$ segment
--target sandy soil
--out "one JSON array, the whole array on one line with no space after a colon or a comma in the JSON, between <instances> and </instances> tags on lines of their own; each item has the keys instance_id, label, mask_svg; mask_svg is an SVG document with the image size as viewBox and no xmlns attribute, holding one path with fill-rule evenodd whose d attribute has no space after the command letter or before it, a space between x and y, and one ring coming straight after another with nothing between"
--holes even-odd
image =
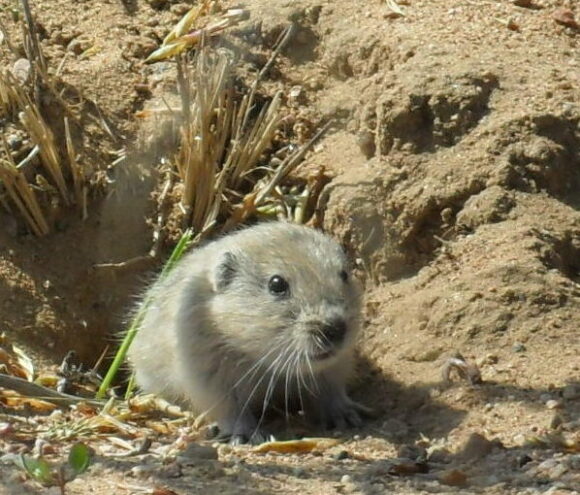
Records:
<instances>
[{"instance_id":1,"label":"sandy soil","mask_svg":"<svg viewBox=\"0 0 580 495\"><path fill-rule=\"evenodd\" d=\"M299 90L300 98L287 98L285 110L293 117L288 139L302 141L330 118L335 124L304 161L300 175L323 165L335 177L324 192L324 226L350 249L366 288L365 326L360 345L360 369L352 394L377 410L378 416L359 431L340 432L345 443L316 455L257 454L246 448L216 447L164 465L156 455L112 458L103 442L94 441L95 460L90 472L70 484L68 493L310 493L401 493L571 494L580 492L580 331L580 56L578 27L557 22L568 8L580 23L580 11L576 0L422 0L401 1L405 16L392 16L387 3L302 0L291 2L245 1L252 18L219 39L241 59L243 70L250 75L263 66L279 33L290 21L298 25L298 32L265 81L266 92ZM0 330L46 365L59 362L67 351L74 348L88 365L94 362L123 324L126 312L151 271L141 269L122 272L96 269L95 264L121 262L146 253L151 245L149 219L156 209L150 193L156 187L152 156L136 151L138 141L151 138L151 126L137 115L144 107L174 93L176 71L171 63L144 65L143 60L190 6L173 0L103 0L84 2L54 0L33 5L43 36L42 44L52 67L66 57L61 73L64 81L100 107L114 128L118 141L108 138L98 126L87 124L85 146L94 146L95 167L107 168L123 146L131 158L110 172L113 181L91 202L86 222L67 214L56 232L41 240L26 233L19 219L0 212ZM484 383L473 385L459 379L444 385L440 372L456 351L478 366ZM45 493L6 464L0 464L0 494ZM18 42L18 32L9 14L13 3L0 0L5 25ZM154 438L157 448L175 441L174 435ZM406 472L401 462L415 466Z\"/></svg>"}]
</instances>

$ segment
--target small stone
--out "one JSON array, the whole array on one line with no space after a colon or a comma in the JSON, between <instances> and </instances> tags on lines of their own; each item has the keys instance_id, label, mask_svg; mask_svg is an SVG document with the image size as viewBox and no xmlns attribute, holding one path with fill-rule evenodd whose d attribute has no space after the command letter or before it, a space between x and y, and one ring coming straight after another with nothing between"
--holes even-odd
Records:
<instances>
[{"instance_id":1,"label":"small stone","mask_svg":"<svg viewBox=\"0 0 580 495\"><path fill-rule=\"evenodd\" d=\"M392 463L388 470L388 474L398 476L410 476L414 475L418 473L428 473L429 467L426 462L422 461L413 461L409 459L400 458L398 459L394 459L394 463Z\"/></svg>"},{"instance_id":2,"label":"small stone","mask_svg":"<svg viewBox=\"0 0 580 495\"><path fill-rule=\"evenodd\" d=\"M517 342L519 343L515 343L512 347L513 352L519 353L527 351L526 350L525 344Z\"/></svg>"},{"instance_id":3,"label":"small stone","mask_svg":"<svg viewBox=\"0 0 580 495\"><path fill-rule=\"evenodd\" d=\"M82 49L81 42L77 39L73 39L67 46L67 50L72 52L76 54L76 55L80 55L82 53Z\"/></svg>"},{"instance_id":4,"label":"small stone","mask_svg":"<svg viewBox=\"0 0 580 495\"><path fill-rule=\"evenodd\" d=\"M161 478L170 479L178 478L183 476L181 463L177 462L173 462L162 466L157 470L156 475Z\"/></svg>"},{"instance_id":5,"label":"small stone","mask_svg":"<svg viewBox=\"0 0 580 495\"><path fill-rule=\"evenodd\" d=\"M439 481L445 485L454 486L465 486L467 483L467 475L462 471L456 469L447 470L442 472L439 476Z\"/></svg>"},{"instance_id":6,"label":"small stone","mask_svg":"<svg viewBox=\"0 0 580 495\"><path fill-rule=\"evenodd\" d=\"M525 435L524 435L520 433L520 434L515 435L513 439L514 443L519 446L523 446L526 442L526 438Z\"/></svg>"},{"instance_id":7,"label":"small stone","mask_svg":"<svg viewBox=\"0 0 580 495\"><path fill-rule=\"evenodd\" d=\"M19 135L16 134L8 136L7 140L9 147L12 151L17 151L22 148L23 142L23 138Z\"/></svg>"},{"instance_id":8,"label":"small stone","mask_svg":"<svg viewBox=\"0 0 580 495\"><path fill-rule=\"evenodd\" d=\"M352 481L352 479L350 475L346 474L341 477L341 483L346 484L351 483Z\"/></svg>"},{"instance_id":9,"label":"small stone","mask_svg":"<svg viewBox=\"0 0 580 495\"><path fill-rule=\"evenodd\" d=\"M512 3L517 6L522 7L528 8L533 7L533 5L532 0L512 0Z\"/></svg>"},{"instance_id":10,"label":"small stone","mask_svg":"<svg viewBox=\"0 0 580 495\"><path fill-rule=\"evenodd\" d=\"M298 478L300 478L304 476L306 472L306 470L302 467L295 467L293 470L293 475Z\"/></svg>"},{"instance_id":11,"label":"small stone","mask_svg":"<svg viewBox=\"0 0 580 495\"><path fill-rule=\"evenodd\" d=\"M339 461L344 460L350 458L350 453L349 455L348 451L342 450L333 456L335 460Z\"/></svg>"},{"instance_id":12,"label":"small stone","mask_svg":"<svg viewBox=\"0 0 580 495\"><path fill-rule=\"evenodd\" d=\"M511 18L507 20L506 26L507 28L512 31L518 31L520 30L520 26L516 21Z\"/></svg>"},{"instance_id":13,"label":"small stone","mask_svg":"<svg viewBox=\"0 0 580 495\"><path fill-rule=\"evenodd\" d=\"M401 458L407 458L413 460L426 456L426 452L424 448L414 445L407 444L403 444L398 448L397 452L397 456Z\"/></svg>"},{"instance_id":14,"label":"small stone","mask_svg":"<svg viewBox=\"0 0 580 495\"><path fill-rule=\"evenodd\" d=\"M12 73L18 82L22 84L26 84L30 76L31 65L28 59L24 58L19 58L14 64L12 68Z\"/></svg>"},{"instance_id":15,"label":"small stone","mask_svg":"<svg viewBox=\"0 0 580 495\"><path fill-rule=\"evenodd\" d=\"M218 453L217 449L211 446L206 446L200 445L196 443L190 443L183 452L180 453L180 457L185 458L189 460L195 459L196 460L218 460Z\"/></svg>"},{"instance_id":16,"label":"small stone","mask_svg":"<svg viewBox=\"0 0 580 495\"><path fill-rule=\"evenodd\" d=\"M490 441L482 435L477 433L472 433L468 439L462 451L459 456L462 460L466 462L481 459L490 453L494 446L494 443Z\"/></svg>"},{"instance_id":17,"label":"small stone","mask_svg":"<svg viewBox=\"0 0 580 495\"><path fill-rule=\"evenodd\" d=\"M545 405L548 401L552 400L552 398L551 394L546 393L542 393L539 398L541 402L543 402Z\"/></svg>"},{"instance_id":18,"label":"small stone","mask_svg":"<svg viewBox=\"0 0 580 495\"><path fill-rule=\"evenodd\" d=\"M575 29L579 28L579 24L575 19L573 11L569 9L565 8L560 8L553 12L552 16L556 23Z\"/></svg>"},{"instance_id":19,"label":"small stone","mask_svg":"<svg viewBox=\"0 0 580 495\"><path fill-rule=\"evenodd\" d=\"M139 465L132 468L131 468L130 472L131 476L136 477L134 478L142 479L150 477L154 469L150 466L143 465Z\"/></svg>"},{"instance_id":20,"label":"small stone","mask_svg":"<svg viewBox=\"0 0 580 495\"><path fill-rule=\"evenodd\" d=\"M151 95L151 89L148 84L140 83L134 85L134 88L137 93L143 96L147 97Z\"/></svg>"},{"instance_id":21,"label":"small stone","mask_svg":"<svg viewBox=\"0 0 580 495\"><path fill-rule=\"evenodd\" d=\"M186 14L191 8L191 6L187 4L178 4L171 6L170 11L175 14L179 16L182 16Z\"/></svg>"},{"instance_id":22,"label":"small stone","mask_svg":"<svg viewBox=\"0 0 580 495\"><path fill-rule=\"evenodd\" d=\"M366 158L369 159L375 156L376 152L376 147L374 134L368 130L363 130L358 134L357 139L358 144L361 151Z\"/></svg>"},{"instance_id":23,"label":"small stone","mask_svg":"<svg viewBox=\"0 0 580 495\"><path fill-rule=\"evenodd\" d=\"M561 402L556 400L548 400L546 403L546 407L551 410L559 408L562 406Z\"/></svg>"},{"instance_id":24,"label":"small stone","mask_svg":"<svg viewBox=\"0 0 580 495\"><path fill-rule=\"evenodd\" d=\"M552 479L556 479L559 478L568 471L568 467L557 459L552 458L544 461L538 465L537 470Z\"/></svg>"},{"instance_id":25,"label":"small stone","mask_svg":"<svg viewBox=\"0 0 580 495\"><path fill-rule=\"evenodd\" d=\"M10 436L15 432L14 428L11 423L0 423L0 437L6 437Z\"/></svg>"},{"instance_id":26,"label":"small stone","mask_svg":"<svg viewBox=\"0 0 580 495\"><path fill-rule=\"evenodd\" d=\"M300 105L306 103L306 96L303 87L299 85L295 85L290 89L289 96L288 100L291 105Z\"/></svg>"},{"instance_id":27,"label":"small stone","mask_svg":"<svg viewBox=\"0 0 580 495\"><path fill-rule=\"evenodd\" d=\"M531 457L526 454L525 454L518 457L517 462L518 467L522 468L524 466L533 460Z\"/></svg>"},{"instance_id":28,"label":"small stone","mask_svg":"<svg viewBox=\"0 0 580 495\"><path fill-rule=\"evenodd\" d=\"M152 8L156 10L162 10L168 7L168 1L166 0L147 0L147 2L150 6Z\"/></svg>"},{"instance_id":29,"label":"small stone","mask_svg":"<svg viewBox=\"0 0 580 495\"><path fill-rule=\"evenodd\" d=\"M487 354L484 358L481 359L476 363L480 366L497 364L499 362L499 358L497 355L493 354Z\"/></svg>"},{"instance_id":30,"label":"small stone","mask_svg":"<svg viewBox=\"0 0 580 495\"><path fill-rule=\"evenodd\" d=\"M438 448L432 451L431 451L428 458L430 462L439 463L443 463L443 464L451 462L453 456L449 450L445 448Z\"/></svg>"},{"instance_id":31,"label":"small stone","mask_svg":"<svg viewBox=\"0 0 580 495\"><path fill-rule=\"evenodd\" d=\"M550 423L550 428L552 429L556 429L560 427L563 423L564 422L562 416L558 414L555 414L551 420Z\"/></svg>"}]
</instances>

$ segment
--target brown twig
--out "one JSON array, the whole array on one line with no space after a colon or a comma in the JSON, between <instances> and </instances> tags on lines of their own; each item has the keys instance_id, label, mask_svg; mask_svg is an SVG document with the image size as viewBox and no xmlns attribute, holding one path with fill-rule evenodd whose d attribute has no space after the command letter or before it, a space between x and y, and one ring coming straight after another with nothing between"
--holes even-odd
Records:
<instances>
[{"instance_id":1,"label":"brown twig","mask_svg":"<svg viewBox=\"0 0 580 495\"><path fill-rule=\"evenodd\" d=\"M61 406L65 406L81 402L85 402L91 405L99 406L104 405L102 401L91 399L87 399L68 394L61 393L51 389L20 378L0 373L0 388L10 389L26 397L31 397Z\"/></svg>"}]
</instances>

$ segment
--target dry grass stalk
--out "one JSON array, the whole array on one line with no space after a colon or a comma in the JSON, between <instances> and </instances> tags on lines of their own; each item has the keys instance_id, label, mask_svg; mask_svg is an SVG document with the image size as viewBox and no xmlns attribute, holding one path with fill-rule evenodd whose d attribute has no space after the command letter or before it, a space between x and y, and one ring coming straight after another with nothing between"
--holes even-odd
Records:
<instances>
[{"instance_id":1,"label":"dry grass stalk","mask_svg":"<svg viewBox=\"0 0 580 495\"><path fill-rule=\"evenodd\" d=\"M87 217L88 175L79 162L74 148L70 130L69 120L79 124L79 118L63 98L58 88L58 79L48 74L46 61L39 42L37 28L33 18L28 0L20 0L25 17L24 32L24 46L27 59L30 63L29 83L25 86L15 78L9 70L0 71L0 116L12 119L18 117L35 146L33 152L15 168L22 169L31 163L31 158L38 152L40 156L40 162L45 171L44 175L37 175L37 182L43 187L56 188L63 204L67 206L74 202L81 208L83 219ZM60 157L49 119L43 119L38 103L42 97L46 101L47 97L56 101L67 116L65 120L65 135L66 151L70 169L70 174ZM13 166L5 160L2 166L6 189L11 189L10 198L16 202L20 199L19 210L23 212L23 196L14 196L15 184L20 184L26 177L19 173L16 178ZM34 215L28 222L35 233L46 233L38 223L32 222ZM40 212L39 204L34 197L35 208ZM4 33L4 27L0 25L0 32ZM14 51L15 57L20 55ZM27 177L33 176L28 172Z\"/></svg>"},{"instance_id":2,"label":"dry grass stalk","mask_svg":"<svg viewBox=\"0 0 580 495\"><path fill-rule=\"evenodd\" d=\"M23 173L12 159L6 139L2 134L2 140L5 158L0 159L0 178L8 194L23 216L34 234L38 236L46 235L50 229L40 207L34 192Z\"/></svg>"},{"instance_id":3,"label":"dry grass stalk","mask_svg":"<svg viewBox=\"0 0 580 495\"><path fill-rule=\"evenodd\" d=\"M22 123L30 135L33 142L39 146L42 164L56 185L66 206L70 204L67 187L63 174L58 153L56 147L53 133L43 119L36 105L30 101L24 106L21 116Z\"/></svg>"},{"instance_id":4,"label":"dry grass stalk","mask_svg":"<svg viewBox=\"0 0 580 495\"><path fill-rule=\"evenodd\" d=\"M7 116L14 114L18 109L22 101L24 101L26 97L24 91L20 85L9 71L0 72L0 115Z\"/></svg>"},{"instance_id":5,"label":"dry grass stalk","mask_svg":"<svg viewBox=\"0 0 580 495\"><path fill-rule=\"evenodd\" d=\"M65 127L65 138L68 158L73 182L74 192L77 204L83 213L83 219L85 219L86 211L86 184L85 186L82 167L78 163L77 157L71 135L70 131L69 120L65 117L64 121Z\"/></svg>"},{"instance_id":6,"label":"dry grass stalk","mask_svg":"<svg viewBox=\"0 0 580 495\"><path fill-rule=\"evenodd\" d=\"M182 116L183 120L180 152L176 159L176 167L184 186L181 202L185 215L184 226L192 226L197 236L202 236L214 226L220 214L230 215L223 228L227 230L256 213L256 209L275 193L275 189L300 162L313 144L328 127L323 128L311 141L290 155L273 171L258 170L265 153L271 145L281 122L280 110L282 97L281 93L276 94L269 104L264 105L256 118L252 120L252 114L255 110L256 87L263 73L259 74L255 83L243 97L238 106L233 99L233 62L222 52L213 52L204 46L198 53L196 63L192 68L188 68L182 60L179 66L178 80L182 104ZM280 46L287 42L292 31L290 27L281 37Z\"/></svg>"},{"instance_id":7,"label":"dry grass stalk","mask_svg":"<svg viewBox=\"0 0 580 495\"><path fill-rule=\"evenodd\" d=\"M201 49L194 71L183 71L185 77L181 78L182 102L191 106L184 109L185 122L182 128L182 144L177 161L177 168L184 185L184 190L181 201L186 217L186 222L192 225L196 233L201 233L212 227L219 214L224 183L217 178L230 134L234 107L231 71L232 65L229 59L223 54L211 54L205 49Z\"/></svg>"}]
</instances>

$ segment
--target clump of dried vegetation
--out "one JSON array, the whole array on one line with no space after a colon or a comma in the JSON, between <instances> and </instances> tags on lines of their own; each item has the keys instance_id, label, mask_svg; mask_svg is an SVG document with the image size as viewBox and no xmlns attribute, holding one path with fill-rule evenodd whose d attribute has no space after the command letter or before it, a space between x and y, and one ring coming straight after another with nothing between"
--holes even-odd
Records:
<instances>
[{"instance_id":1,"label":"clump of dried vegetation","mask_svg":"<svg viewBox=\"0 0 580 495\"><path fill-rule=\"evenodd\" d=\"M300 162L324 128L302 147L289 147L284 151L285 155L282 160L270 160L273 145L283 119L281 112L282 95L280 91L258 109L256 101L257 90L262 72L251 87L241 93L234 88L234 63L227 52L203 48L198 51L193 64L189 66L182 61L179 66L179 90L182 103L179 151L173 160L181 183L180 205L183 225L191 228L200 237L214 229L218 223L226 230L259 214L288 217L289 208L275 208L287 203L292 195L297 196L297 189L285 194L281 188L284 181ZM292 215L292 220L305 221L304 215Z\"/></svg>"},{"instance_id":2,"label":"clump of dried vegetation","mask_svg":"<svg viewBox=\"0 0 580 495\"><path fill-rule=\"evenodd\" d=\"M29 5L27 0L20 0L24 15L22 48L9 41L6 28L0 25L4 48L14 61L12 68L0 68L0 204L12 214L15 209L21 215L29 229L36 235L41 236L48 234L52 230L51 211L76 204L85 219L87 215L87 196L89 187L97 182L95 170L87 165L81 165L71 134L71 120L78 130L83 129L73 105L66 102L61 93L62 82L57 75L50 72L41 48ZM15 149L8 140L9 128L25 134L27 146ZM64 136L57 136L64 127ZM23 50L25 57L20 56Z\"/></svg>"},{"instance_id":3,"label":"clump of dried vegetation","mask_svg":"<svg viewBox=\"0 0 580 495\"><path fill-rule=\"evenodd\" d=\"M21 214L30 230L39 236L50 233L51 225L47 211L56 205L69 206L75 202L86 216L86 201L87 177L84 170L79 166L73 145L68 117L64 121L66 153L60 152L53 128L55 122L48 118L40 102L42 97L61 106L61 113L75 118L73 110L63 99L58 90L59 81L57 76L50 75L40 45L28 1L21 0L25 20L23 46L26 58L19 57L19 49L8 41L6 30L2 27L3 39L15 62L12 69L4 68L0 71L0 114L3 124L0 152L0 202L11 213L14 207ZM24 132L30 144L30 148L14 150L7 140L7 129L9 125Z\"/></svg>"}]
</instances>

